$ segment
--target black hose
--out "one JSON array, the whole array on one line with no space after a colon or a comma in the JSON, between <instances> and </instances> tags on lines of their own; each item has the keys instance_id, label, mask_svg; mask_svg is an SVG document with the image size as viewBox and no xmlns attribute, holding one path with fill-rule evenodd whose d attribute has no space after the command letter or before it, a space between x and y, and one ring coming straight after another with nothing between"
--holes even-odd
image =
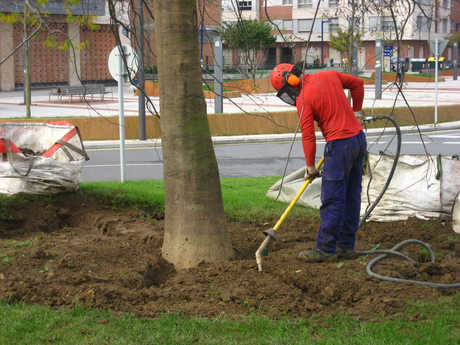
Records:
<instances>
[{"instance_id":1,"label":"black hose","mask_svg":"<svg viewBox=\"0 0 460 345\"><path fill-rule=\"evenodd\" d=\"M370 215L380 201L387 189L390 184L398 163L400 155L402 139L401 134L400 128L397 122L393 117L386 115L375 116L365 117L362 121L367 122L383 119L388 119L394 126L396 131L397 139L397 144L396 151L392 167L389 174L386 182L380 193L376 199L369 208L368 208L363 216L360 220L359 227L363 224Z\"/></svg>"},{"instance_id":2,"label":"black hose","mask_svg":"<svg viewBox=\"0 0 460 345\"><path fill-rule=\"evenodd\" d=\"M414 264L417 264L417 262L411 258L397 251L399 249L409 244L417 244L422 246L428 251L430 255L430 259L431 263L435 263L435 258L434 254L429 245L421 241L413 239L409 239L399 243L389 250L381 250L359 251L355 252L359 255L383 254L373 259L367 264L366 268L366 272L371 276L375 278L387 281L405 283L411 283L436 288L460 288L460 282L454 283L438 283L397 278L381 275L376 273L372 271L372 267L377 263L382 260L390 256L390 255L402 257Z\"/></svg>"},{"instance_id":3,"label":"black hose","mask_svg":"<svg viewBox=\"0 0 460 345\"><path fill-rule=\"evenodd\" d=\"M359 255L369 255L382 254L370 261L366 267L366 272L371 276L378 279L394 282L411 283L436 288L460 288L460 283L453 283L449 284L445 283L436 283L424 281L411 280L399 278L390 277L378 274L372 271L372 267L380 261L390 256L399 256L409 261L414 264L418 263L411 258L397 251L398 249L410 244L417 244L423 246L429 252L431 264L435 262L435 256L429 245L421 241L413 239L409 239L399 243L389 250L355 251ZM402 140L400 128L397 122L393 117L385 115L365 117L363 122L368 122L381 119L386 119L392 122L395 128L397 137L397 144L396 151L392 167L389 174L386 182L379 195L360 220L359 227L363 224L377 205L383 196L391 182L399 160Z\"/></svg>"}]
</instances>

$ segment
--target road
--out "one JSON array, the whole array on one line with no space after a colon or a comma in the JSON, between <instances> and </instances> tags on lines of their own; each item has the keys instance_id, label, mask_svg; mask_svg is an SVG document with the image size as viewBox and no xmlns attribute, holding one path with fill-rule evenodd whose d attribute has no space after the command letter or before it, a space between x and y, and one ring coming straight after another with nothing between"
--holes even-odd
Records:
<instances>
[{"instance_id":1,"label":"road","mask_svg":"<svg viewBox=\"0 0 460 345\"><path fill-rule=\"evenodd\" d=\"M215 150L221 177L243 177L282 176L288 160L287 174L305 165L301 143L298 139L293 144L289 141L255 143L215 144ZM418 133L403 134L401 154L424 154L424 145L429 153L435 155L439 154L446 155L460 155L460 130L446 130L424 133L421 137ZM162 179L163 173L162 153L161 148L143 147L133 147L126 150L127 165L125 179L129 180ZM119 161L120 157L118 148L107 148L105 149L88 149L90 159L85 165L82 176L82 181L120 181L120 166ZM368 148L371 153L377 153L384 150L389 154L394 153L394 149L396 140L393 135L378 136L374 135L368 135ZM322 155L325 140L318 140L317 145L317 156Z\"/></svg>"},{"instance_id":2,"label":"road","mask_svg":"<svg viewBox=\"0 0 460 345\"><path fill-rule=\"evenodd\" d=\"M232 177L282 176L289 158L287 172L291 172L305 165L300 141L296 141L291 149L290 141L278 142L271 142L261 143L235 143L215 146L221 177ZM84 103L57 103L49 100L49 90L32 90L32 117L62 117L83 116L87 117L118 116L119 106L117 97L107 97L104 102L94 102L89 105ZM160 148L146 147L129 147L126 152L127 162L126 180L152 179L161 179L163 172L162 153ZM117 148L89 149L90 161L86 163L82 177L84 181L116 181L120 180L119 152ZM276 97L274 92L269 94L247 95L224 101L224 113L252 112L267 113L294 109ZM459 154L460 131L453 132L425 133L424 142L428 151L433 154ZM435 83L407 83L404 87L405 98L413 107L422 106L433 106L435 98ZM22 91L0 93L0 118L22 117L25 113ZM373 85L365 85L364 108L393 107L398 89L392 84L386 84L381 99L374 100L375 90ZM449 77L439 85L438 105L460 105L460 81ZM416 135L405 135L402 153L415 154L424 152L420 137ZM125 116L138 116L138 98L126 90L125 97ZM385 149L385 144L376 143L376 139L369 137L369 151L375 153ZM214 111L214 100L206 99L207 113L211 115ZM399 96L395 106L407 106L403 99ZM152 102L159 108L159 97L151 97ZM324 143L319 142L317 153L321 155ZM388 141L392 138L386 136L381 139Z\"/></svg>"}]
</instances>

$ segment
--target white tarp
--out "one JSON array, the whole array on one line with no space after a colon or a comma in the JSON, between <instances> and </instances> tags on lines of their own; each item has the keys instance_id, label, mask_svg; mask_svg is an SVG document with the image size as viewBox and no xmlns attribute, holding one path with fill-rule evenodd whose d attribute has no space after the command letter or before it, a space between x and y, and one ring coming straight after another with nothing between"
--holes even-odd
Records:
<instances>
[{"instance_id":1,"label":"white tarp","mask_svg":"<svg viewBox=\"0 0 460 345\"><path fill-rule=\"evenodd\" d=\"M74 191L78 189L83 164L88 158L77 128L70 124L63 121L48 123L6 123L0 124L0 153L2 157L0 161L0 194L16 194L20 193L33 194L52 194L65 191Z\"/></svg>"},{"instance_id":2,"label":"white tarp","mask_svg":"<svg viewBox=\"0 0 460 345\"><path fill-rule=\"evenodd\" d=\"M453 229L455 232L460 234L460 191L456 196L452 209L452 225Z\"/></svg>"},{"instance_id":3,"label":"white tarp","mask_svg":"<svg viewBox=\"0 0 460 345\"><path fill-rule=\"evenodd\" d=\"M368 220L379 221L388 221L403 220L409 217L428 218L449 217L451 213L455 198L460 190L460 160L445 156L440 157L420 155L402 155L399 159L394 175L387 190L377 206L372 212ZM374 202L384 187L391 169L394 157L369 154L370 168L363 177L361 215L365 214L366 208ZM284 202L290 202L304 182L304 167L285 177L280 191L281 179L268 190L267 197ZM316 208L320 207L321 178L317 178L310 185L299 200L298 204Z\"/></svg>"}]
</instances>

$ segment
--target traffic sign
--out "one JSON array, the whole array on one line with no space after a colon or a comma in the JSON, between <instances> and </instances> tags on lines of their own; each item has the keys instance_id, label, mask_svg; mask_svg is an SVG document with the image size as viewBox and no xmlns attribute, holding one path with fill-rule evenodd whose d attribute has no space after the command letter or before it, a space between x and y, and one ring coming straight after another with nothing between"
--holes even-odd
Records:
<instances>
[{"instance_id":1,"label":"traffic sign","mask_svg":"<svg viewBox=\"0 0 460 345\"><path fill-rule=\"evenodd\" d=\"M391 57L393 56L393 47L392 45L390 46L384 46L384 56Z\"/></svg>"},{"instance_id":2,"label":"traffic sign","mask_svg":"<svg viewBox=\"0 0 460 345\"><path fill-rule=\"evenodd\" d=\"M120 73L119 68L119 60L120 52L119 45L113 48L109 55L108 61L108 65L109 71L111 75L114 79L118 81L120 74L127 78L128 71L130 76L132 80L135 76L139 68L137 54L131 46L126 44L122 44L123 53L126 59L126 64L127 65L123 64L124 70Z\"/></svg>"},{"instance_id":3,"label":"traffic sign","mask_svg":"<svg viewBox=\"0 0 460 345\"><path fill-rule=\"evenodd\" d=\"M447 40L440 40L440 39L438 40L429 40L430 53L431 52L435 57L436 53L436 41L438 42L438 52L437 50L438 56L442 55L442 54L446 48L449 41Z\"/></svg>"}]
</instances>

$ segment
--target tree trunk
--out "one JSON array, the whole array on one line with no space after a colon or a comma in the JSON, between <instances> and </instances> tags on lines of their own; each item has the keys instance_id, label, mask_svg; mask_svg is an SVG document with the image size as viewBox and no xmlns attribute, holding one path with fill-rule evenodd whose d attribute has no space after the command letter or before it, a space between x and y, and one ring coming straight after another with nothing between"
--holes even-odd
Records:
<instances>
[{"instance_id":1,"label":"tree trunk","mask_svg":"<svg viewBox=\"0 0 460 345\"><path fill-rule=\"evenodd\" d=\"M160 89L160 107L164 169L165 199L165 231L162 251L163 257L178 269L196 266L201 262L214 262L231 258L233 251L226 225L217 163L212 143L202 88L202 79L200 65L196 1L183 1L179 0L163 1L156 0L154 4L156 48Z\"/></svg>"},{"instance_id":2,"label":"tree trunk","mask_svg":"<svg viewBox=\"0 0 460 345\"><path fill-rule=\"evenodd\" d=\"M31 118L31 99L30 78L31 74L30 73L31 68L30 67L30 40L27 40L24 44L24 82L23 80L24 88L24 92L26 112L26 118ZM28 27L27 22L29 14L29 8L26 2L24 2L24 38L28 38Z\"/></svg>"},{"instance_id":3,"label":"tree trunk","mask_svg":"<svg viewBox=\"0 0 460 345\"><path fill-rule=\"evenodd\" d=\"M348 53L348 63L347 70L349 74L353 74L353 68L354 62L353 60L354 56L353 52L354 44L354 35L355 15L355 1L353 0L351 2L351 8L352 12L351 17L351 22L349 28L349 32Z\"/></svg>"}]
</instances>

